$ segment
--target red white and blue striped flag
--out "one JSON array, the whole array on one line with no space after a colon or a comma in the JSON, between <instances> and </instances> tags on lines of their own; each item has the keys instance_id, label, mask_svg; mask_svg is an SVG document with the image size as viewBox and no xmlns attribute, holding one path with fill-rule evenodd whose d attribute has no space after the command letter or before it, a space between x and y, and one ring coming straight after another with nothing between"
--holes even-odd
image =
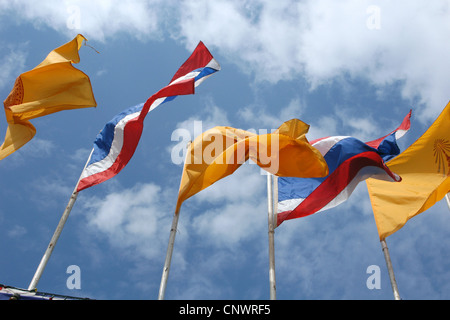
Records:
<instances>
[{"instance_id":1,"label":"red white and blue striped flag","mask_svg":"<svg viewBox=\"0 0 450 320\"><path fill-rule=\"evenodd\" d=\"M213 57L205 45L201 41L192 54L178 70L169 84L153 95L144 103L134 106L123 111L106 124L102 131L98 134L94 143L94 147L87 164L81 175L77 188L77 192L90 187L101 183L117 175L127 164L133 155L139 142L143 128L143 123L147 113L164 103L172 100L179 95L183 95L194 94L195 89L201 82L214 73L220 70L220 65Z\"/></svg>"},{"instance_id":2,"label":"red white and blue striped flag","mask_svg":"<svg viewBox=\"0 0 450 320\"><path fill-rule=\"evenodd\" d=\"M277 227L285 220L303 217L332 208L346 201L356 187L358 183L368 178L372 178L396 182L402 179L385 165L386 161L401 153L396 141L410 129L411 110L398 128L384 137L365 143L352 137L344 136L334 136L311 141L311 145L318 149L324 157L329 167L329 175L324 178L300 178L278 177L278 196Z\"/></svg>"}]
</instances>

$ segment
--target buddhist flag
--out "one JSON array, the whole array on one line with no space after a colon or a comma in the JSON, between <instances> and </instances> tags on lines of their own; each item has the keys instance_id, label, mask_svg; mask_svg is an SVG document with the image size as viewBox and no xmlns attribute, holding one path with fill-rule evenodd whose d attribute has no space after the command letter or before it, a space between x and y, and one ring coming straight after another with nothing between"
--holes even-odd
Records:
<instances>
[{"instance_id":1,"label":"buddhist flag","mask_svg":"<svg viewBox=\"0 0 450 320\"><path fill-rule=\"evenodd\" d=\"M440 115L424 134L408 148L403 152L393 159L387 162L387 166L402 177L402 182L393 184L371 179L366 181L380 239L381 241L404 226L408 220L431 207L445 196L450 190L449 172L450 168L450 102Z\"/></svg>"},{"instance_id":2,"label":"buddhist flag","mask_svg":"<svg viewBox=\"0 0 450 320\"><path fill-rule=\"evenodd\" d=\"M179 95L187 95L195 93L195 88L214 73L220 70L220 65L213 57L201 40L190 56L177 71L168 85L164 87L154 94L144 103L139 104L126 109L120 113L107 123L102 130L97 136L94 142L94 147L86 167L83 171L77 186L77 192L101 183L117 175L128 163L131 159L138 145L143 129L145 117L148 113L164 103L171 101Z\"/></svg>"},{"instance_id":3,"label":"buddhist flag","mask_svg":"<svg viewBox=\"0 0 450 320\"><path fill-rule=\"evenodd\" d=\"M180 185L176 211L178 213L182 203L187 199L221 179L231 174L249 159L268 172L278 176L309 177L325 177L328 173L328 168L325 160L317 149L311 146L305 136L310 126L297 119L293 119L284 123L274 133L258 135L254 133L230 127L216 127L206 131L195 139L189 146Z\"/></svg>"},{"instance_id":4,"label":"buddhist flag","mask_svg":"<svg viewBox=\"0 0 450 320\"><path fill-rule=\"evenodd\" d=\"M29 120L64 110L92 107L96 105L89 77L81 71L73 67L72 63L80 63L80 58L78 52L85 38L79 34L74 39L49 53L45 60L33 69L20 75L16 80L12 90L4 102L5 113L8 126L4 142L0 147L0 160L16 151L34 137L36 130Z\"/></svg>"}]
</instances>

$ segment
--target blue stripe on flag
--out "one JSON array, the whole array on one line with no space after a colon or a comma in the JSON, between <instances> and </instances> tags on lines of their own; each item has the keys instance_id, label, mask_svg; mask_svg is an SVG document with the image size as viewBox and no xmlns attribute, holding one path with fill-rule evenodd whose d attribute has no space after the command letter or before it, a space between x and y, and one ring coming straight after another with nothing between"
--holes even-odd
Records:
<instances>
[{"instance_id":1,"label":"blue stripe on flag","mask_svg":"<svg viewBox=\"0 0 450 320\"><path fill-rule=\"evenodd\" d=\"M97 136L94 142L94 151L88 164L89 165L96 162L103 160L109 153L112 143L114 139L114 133L116 125L124 118L129 115L140 111L145 103L141 103L125 110L115 116L112 120L108 122Z\"/></svg>"},{"instance_id":2,"label":"blue stripe on flag","mask_svg":"<svg viewBox=\"0 0 450 320\"><path fill-rule=\"evenodd\" d=\"M209 67L202 68L202 71L195 77L195 81L197 81L202 78L209 75L214 74L212 73L217 72L217 70Z\"/></svg>"},{"instance_id":3,"label":"blue stripe on flag","mask_svg":"<svg viewBox=\"0 0 450 320\"><path fill-rule=\"evenodd\" d=\"M361 153L369 151L377 152L378 151L357 139L352 137L348 137L339 141L332 147L329 150L324 156L329 168L329 172L330 174L336 170L343 162L352 157ZM292 199L305 198L323 182L328 177L320 178L306 178L284 177L278 177L279 185L279 190L278 201L282 201Z\"/></svg>"}]
</instances>

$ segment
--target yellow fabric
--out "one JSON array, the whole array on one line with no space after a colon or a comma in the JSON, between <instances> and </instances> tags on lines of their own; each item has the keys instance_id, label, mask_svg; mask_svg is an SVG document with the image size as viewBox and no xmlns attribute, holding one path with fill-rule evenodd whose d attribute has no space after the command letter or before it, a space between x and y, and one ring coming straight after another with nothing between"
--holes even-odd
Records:
<instances>
[{"instance_id":1,"label":"yellow fabric","mask_svg":"<svg viewBox=\"0 0 450 320\"><path fill-rule=\"evenodd\" d=\"M88 76L81 71L73 67L72 63L79 63L80 59L78 52L85 38L81 35L77 35L74 39L49 53L45 60L33 69L22 74L17 78L12 90L4 102L5 113L8 126L4 143L0 147L0 160L16 151L33 138L36 132L35 128L28 120L64 110L92 107L97 105L92 91L92 87Z\"/></svg>"},{"instance_id":2,"label":"yellow fabric","mask_svg":"<svg viewBox=\"0 0 450 320\"><path fill-rule=\"evenodd\" d=\"M402 228L408 220L431 207L445 196L450 190L449 170L450 160L450 102L440 115L423 135L405 151L387 163L388 168L402 177L402 182L391 183L373 179L366 180L380 240L384 239Z\"/></svg>"},{"instance_id":3,"label":"yellow fabric","mask_svg":"<svg viewBox=\"0 0 450 320\"><path fill-rule=\"evenodd\" d=\"M302 177L325 177L328 173L328 167L325 160L318 150L311 146L305 136L309 129L308 125L297 119L293 119L284 123L279 129L270 134L259 135L246 131L229 127L216 127L205 132L194 140L190 145L187 151L187 156L182 175L176 210L178 214L182 202L221 179L231 174L249 159L253 161L266 171L279 176Z\"/></svg>"}]
</instances>

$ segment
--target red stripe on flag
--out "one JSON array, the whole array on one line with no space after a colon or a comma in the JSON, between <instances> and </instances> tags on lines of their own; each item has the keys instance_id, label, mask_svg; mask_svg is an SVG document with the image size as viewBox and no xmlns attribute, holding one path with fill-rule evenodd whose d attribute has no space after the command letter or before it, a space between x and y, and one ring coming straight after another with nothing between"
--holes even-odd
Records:
<instances>
[{"instance_id":1,"label":"red stripe on flag","mask_svg":"<svg viewBox=\"0 0 450 320\"><path fill-rule=\"evenodd\" d=\"M386 172L391 178L395 180L395 176L385 164L379 155L375 152L371 151L367 151L354 156L348 159L344 162L325 179L309 196L292 211L287 211L277 214L277 226L279 226L283 221L307 216L312 214L321 209L339 195L357 175L359 171L365 167L378 167L386 171Z\"/></svg>"},{"instance_id":2,"label":"red stripe on flag","mask_svg":"<svg viewBox=\"0 0 450 320\"><path fill-rule=\"evenodd\" d=\"M183 64L178 70L172 79L171 82L175 81L174 80L186 75L188 73L197 69L204 67L213 59L212 55L204 44L200 41L193 53L191 55Z\"/></svg>"},{"instance_id":3,"label":"red stripe on flag","mask_svg":"<svg viewBox=\"0 0 450 320\"><path fill-rule=\"evenodd\" d=\"M400 130L409 130L410 128L410 120L412 112L412 110L410 110L410 112L406 115L401 124L398 128L387 135L378 139L368 142L366 142L366 144L372 147L377 149L381 142L387 137L393 133Z\"/></svg>"},{"instance_id":4,"label":"red stripe on flag","mask_svg":"<svg viewBox=\"0 0 450 320\"><path fill-rule=\"evenodd\" d=\"M77 192L112 178L126 166L132 157L136 149L143 131L144 121L145 117L148 113L151 106L157 99L162 98L180 95L194 94L195 90L195 78L184 80L163 88L148 99L144 105L138 117L130 120L126 123L124 127L122 148L114 163L108 169L81 180L77 187Z\"/></svg>"}]
</instances>

